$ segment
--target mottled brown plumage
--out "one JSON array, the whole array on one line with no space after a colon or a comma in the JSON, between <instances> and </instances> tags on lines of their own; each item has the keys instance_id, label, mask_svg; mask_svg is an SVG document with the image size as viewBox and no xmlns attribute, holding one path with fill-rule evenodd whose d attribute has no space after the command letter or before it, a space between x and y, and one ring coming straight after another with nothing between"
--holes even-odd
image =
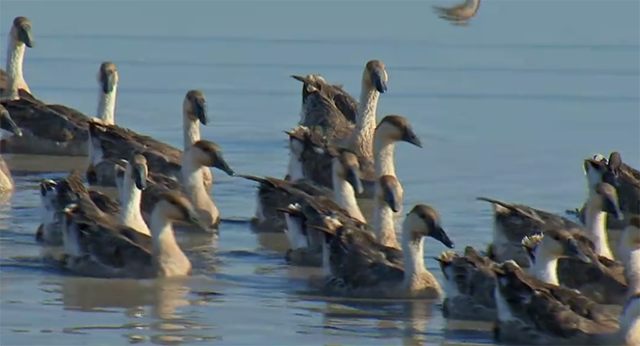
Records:
<instances>
[{"instance_id":1,"label":"mottled brown plumage","mask_svg":"<svg viewBox=\"0 0 640 346\"><path fill-rule=\"evenodd\" d=\"M358 101L345 91L341 85L337 84L329 84L318 74L316 75L309 75L305 76L293 75L291 77L303 83L302 90L302 100L303 108L307 107L306 103L315 101L314 97L308 98L309 95L315 93L314 89L318 90L322 89L325 94L331 99L337 108L344 116L348 120L355 125L358 109Z\"/></svg>"},{"instance_id":2,"label":"mottled brown plumage","mask_svg":"<svg viewBox=\"0 0 640 346\"><path fill-rule=\"evenodd\" d=\"M447 7L439 6L432 6L433 10L437 14L439 18L449 21L458 26L466 26L471 19L476 15L480 7L481 0L467 0L462 3Z\"/></svg>"}]
</instances>

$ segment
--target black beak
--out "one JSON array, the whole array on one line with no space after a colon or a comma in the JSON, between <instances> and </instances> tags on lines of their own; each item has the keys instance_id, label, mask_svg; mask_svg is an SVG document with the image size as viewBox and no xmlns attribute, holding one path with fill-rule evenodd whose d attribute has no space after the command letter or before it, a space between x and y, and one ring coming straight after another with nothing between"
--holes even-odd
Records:
<instances>
[{"instance_id":1,"label":"black beak","mask_svg":"<svg viewBox=\"0 0 640 346\"><path fill-rule=\"evenodd\" d=\"M145 165L141 164L135 164L131 167L133 168L133 175L135 184L138 189L143 190L147 187L147 168Z\"/></svg>"},{"instance_id":2,"label":"black beak","mask_svg":"<svg viewBox=\"0 0 640 346\"><path fill-rule=\"evenodd\" d=\"M234 171L226 162L222 156L223 155L218 154L213 166L213 167L221 170L228 174L230 176L235 176L235 172Z\"/></svg>"},{"instance_id":3,"label":"black beak","mask_svg":"<svg viewBox=\"0 0 640 346\"><path fill-rule=\"evenodd\" d=\"M357 194L361 194L363 192L363 188L362 183L359 177L359 169L356 167L352 167L347 170L346 177L346 181L353 187Z\"/></svg>"},{"instance_id":4,"label":"black beak","mask_svg":"<svg viewBox=\"0 0 640 346\"><path fill-rule=\"evenodd\" d=\"M22 133L21 129L17 126L11 117L8 111L2 107L2 109L0 109L0 128L13 134L19 137L22 137Z\"/></svg>"},{"instance_id":5,"label":"black beak","mask_svg":"<svg viewBox=\"0 0 640 346\"><path fill-rule=\"evenodd\" d=\"M384 82L385 72L383 69L377 68L373 71L372 78L372 82L376 89L379 93L385 93L387 90L387 86L385 80Z\"/></svg>"},{"instance_id":6,"label":"black beak","mask_svg":"<svg viewBox=\"0 0 640 346\"><path fill-rule=\"evenodd\" d=\"M606 211L605 212L614 216L619 220L623 220L624 218L623 214L619 206L617 195L613 194L605 194L607 195L603 196L604 201L602 211Z\"/></svg>"},{"instance_id":7,"label":"black beak","mask_svg":"<svg viewBox=\"0 0 640 346\"><path fill-rule=\"evenodd\" d=\"M591 259L587 256L578 244L576 240L574 239L569 239L567 243L565 245L565 249L567 253L568 256L571 257L578 259L583 262L586 263L591 263Z\"/></svg>"},{"instance_id":8,"label":"black beak","mask_svg":"<svg viewBox=\"0 0 640 346\"><path fill-rule=\"evenodd\" d=\"M193 102L193 111L199 120L203 125L207 125L209 121L207 113L207 106L204 98L196 98Z\"/></svg>"},{"instance_id":9,"label":"black beak","mask_svg":"<svg viewBox=\"0 0 640 346\"><path fill-rule=\"evenodd\" d=\"M436 225L436 226L432 227L431 231L428 235L439 241L447 247L450 248L454 248L454 244L450 239L442 227Z\"/></svg>"},{"instance_id":10,"label":"black beak","mask_svg":"<svg viewBox=\"0 0 640 346\"><path fill-rule=\"evenodd\" d=\"M389 188L384 190L384 199L385 201L394 212L399 212L401 207L400 197L396 188Z\"/></svg>"},{"instance_id":11,"label":"black beak","mask_svg":"<svg viewBox=\"0 0 640 346\"><path fill-rule=\"evenodd\" d=\"M420 140L418 137L410 127L407 127L404 132L402 139L402 141L404 141L414 145L422 149L422 145Z\"/></svg>"},{"instance_id":12,"label":"black beak","mask_svg":"<svg viewBox=\"0 0 640 346\"><path fill-rule=\"evenodd\" d=\"M108 94L112 93L114 91L116 84L116 72L112 70L107 70L101 77L101 86L103 93Z\"/></svg>"},{"instance_id":13,"label":"black beak","mask_svg":"<svg viewBox=\"0 0 640 346\"><path fill-rule=\"evenodd\" d=\"M35 44L31 30L31 26L27 24L24 24L20 26L18 33L18 37L27 47L32 48L33 48Z\"/></svg>"}]
</instances>

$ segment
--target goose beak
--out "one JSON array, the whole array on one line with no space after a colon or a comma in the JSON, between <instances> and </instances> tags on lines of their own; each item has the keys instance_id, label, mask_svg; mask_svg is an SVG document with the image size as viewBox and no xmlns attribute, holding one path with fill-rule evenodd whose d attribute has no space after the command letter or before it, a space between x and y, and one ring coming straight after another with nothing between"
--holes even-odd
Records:
<instances>
[{"instance_id":1,"label":"goose beak","mask_svg":"<svg viewBox=\"0 0 640 346\"><path fill-rule=\"evenodd\" d=\"M390 188L386 189L385 187L384 192L384 200L395 213L399 212L401 207L400 202L401 198L400 200L399 191L395 188Z\"/></svg>"},{"instance_id":2,"label":"goose beak","mask_svg":"<svg viewBox=\"0 0 640 346\"><path fill-rule=\"evenodd\" d=\"M211 233L211 231L209 228L193 210L189 209L186 221L190 224L196 227L202 231L206 233Z\"/></svg>"},{"instance_id":3,"label":"goose beak","mask_svg":"<svg viewBox=\"0 0 640 346\"><path fill-rule=\"evenodd\" d=\"M578 259L583 262L586 263L591 263L591 260L580 247L575 239L570 239L565 245L565 249L567 253L568 256Z\"/></svg>"},{"instance_id":4,"label":"goose beak","mask_svg":"<svg viewBox=\"0 0 640 346\"><path fill-rule=\"evenodd\" d=\"M115 88L116 84L116 72L112 70L107 70L103 75L101 79L101 87L104 94L109 94L113 92Z\"/></svg>"},{"instance_id":5,"label":"goose beak","mask_svg":"<svg viewBox=\"0 0 640 346\"><path fill-rule=\"evenodd\" d=\"M357 167L353 167L349 169L348 170L346 176L346 181L353 187L357 194L361 194L363 191L363 186L361 181L359 177L359 170Z\"/></svg>"},{"instance_id":6,"label":"goose beak","mask_svg":"<svg viewBox=\"0 0 640 346\"><path fill-rule=\"evenodd\" d=\"M444 245L449 248L454 248L454 244L450 239L442 227L436 225L436 226L432 228L431 233L430 231L429 236L439 241Z\"/></svg>"},{"instance_id":7,"label":"goose beak","mask_svg":"<svg viewBox=\"0 0 640 346\"><path fill-rule=\"evenodd\" d=\"M235 172L234 171L227 163L222 156L223 155L218 155L217 159L216 159L214 164L213 167L218 169L221 170L226 173L230 176L235 176Z\"/></svg>"},{"instance_id":8,"label":"goose beak","mask_svg":"<svg viewBox=\"0 0 640 346\"><path fill-rule=\"evenodd\" d=\"M192 108L194 113L199 120L203 125L207 125L209 121L208 115L207 114L207 110L206 103L204 98L196 98L193 102Z\"/></svg>"},{"instance_id":9,"label":"goose beak","mask_svg":"<svg viewBox=\"0 0 640 346\"><path fill-rule=\"evenodd\" d=\"M414 145L420 148L422 148L421 140L419 138L411 128L407 127L404 132L402 139L402 141L404 141Z\"/></svg>"},{"instance_id":10,"label":"goose beak","mask_svg":"<svg viewBox=\"0 0 640 346\"><path fill-rule=\"evenodd\" d=\"M2 107L1 106L0 113L0 128L16 136L21 137L22 133L21 129L17 126L7 110Z\"/></svg>"},{"instance_id":11,"label":"goose beak","mask_svg":"<svg viewBox=\"0 0 640 346\"><path fill-rule=\"evenodd\" d=\"M135 164L134 163L133 168L134 179L136 187L140 190L144 190L147 186L147 169L146 165L140 164Z\"/></svg>"},{"instance_id":12,"label":"goose beak","mask_svg":"<svg viewBox=\"0 0 640 346\"><path fill-rule=\"evenodd\" d=\"M24 43L27 47L32 48L33 48L35 44L32 33L31 28L31 26L27 24L24 24L19 27L18 33L18 37L20 41Z\"/></svg>"},{"instance_id":13,"label":"goose beak","mask_svg":"<svg viewBox=\"0 0 640 346\"><path fill-rule=\"evenodd\" d=\"M384 70L380 68L376 68L373 72L371 78L373 85L379 93L386 93L387 89L387 85L385 80L385 76L386 74Z\"/></svg>"}]
</instances>

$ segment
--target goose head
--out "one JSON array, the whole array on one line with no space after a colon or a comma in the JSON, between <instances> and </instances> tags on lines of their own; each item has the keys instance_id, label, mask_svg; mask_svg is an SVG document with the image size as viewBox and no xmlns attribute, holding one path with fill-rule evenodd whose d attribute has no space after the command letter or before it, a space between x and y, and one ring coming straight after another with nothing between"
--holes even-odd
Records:
<instances>
[{"instance_id":1,"label":"goose head","mask_svg":"<svg viewBox=\"0 0 640 346\"><path fill-rule=\"evenodd\" d=\"M204 166L216 168L221 170L231 176L235 176L235 173L231 167L227 164L218 145L212 142L205 140L199 140L192 147L189 154L200 164Z\"/></svg>"},{"instance_id":2,"label":"goose head","mask_svg":"<svg viewBox=\"0 0 640 346\"><path fill-rule=\"evenodd\" d=\"M550 258L557 258L568 257L577 259L585 263L591 263L591 259L587 255L577 241L569 231L552 229L542 234L526 237L522 240L522 244L527 250L531 259L535 261L536 248Z\"/></svg>"},{"instance_id":3,"label":"goose head","mask_svg":"<svg viewBox=\"0 0 640 346\"><path fill-rule=\"evenodd\" d=\"M377 191L376 198L381 202L387 205L395 212L399 212L402 205L402 197L401 186L398 180L395 176L389 175L385 175L379 178L378 183L380 188Z\"/></svg>"},{"instance_id":4,"label":"goose head","mask_svg":"<svg viewBox=\"0 0 640 346\"><path fill-rule=\"evenodd\" d=\"M205 224L198 215L190 201L176 192L170 191L164 191L159 197L154 209L159 211L160 213L166 220L176 222L185 222L198 228L206 232L209 232L209 228Z\"/></svg>"},{"instance_id":5,"label":"goose head","mask_svg":"<svg viewBox=\"0 0 640 346\"><path fill-rule=\"evenodd\" d=\"M414 145L418 147L423 148L420 140L413 130L407 119L399 115L387 115L381 120L376 128L375 136L389 142L394 142L403 141Z\"/></svg>"},{"instance_id":6,"label":"goose head","mask_svg":"<svg viewBox=\"0 0 640 346\"><path fill-rule=\"evenodd\" d=\"M341 179L349 183L358 194L362 193L363 187L359 175L359 163L356 154L349 150L350 149L341 148L338 155L333 158L333 166L334 174Z\"/></svg>"},{"instance_id":7,"label":"goose head","mask_svg":"<svg viewBox=\"0 0 640 346\"><path fill-rule=\"evenodd\" d=\"M187 92L187 93L183 102L183 113L193 121L200 121L203 125L207 125L209 121L207 110L207 106L204 94L201 90L191 90Z\"/></svg>"},{"instance_id":8,"label":"goose head","mask_svg":"<svg viewBox=\"0 0 640 346\"><path fill-rule=\"evenodd\" d=\"M385 64L381 61L377 60L372 60L366 63L365 69L363 73L363 82L369 90L375 90L381 93L385 93L387 90L388 75L387 73Z\"/></svg>"},{"instance_id":9,"label":"goose head","mask_svg":"<svg viewBox=\"0 0 640 346\"><path fill-rule=\"evenodd\" d=\"M113 92L117 85L118 81L118 74L116 66L114 63L106 61L101 64L97 77L97 80L100 86L101 91L105 94L109 94Z\"/></svg>"},{"instance_id":10,"label":"goose head","mask_svg":"<svg viewBox=\"0 0 640 346\"><path fill-rule=\"evenodd\" d=\"M14 19L12 27L10 32L10 36L14 43L14 44L18 45L23 44L30 48L34 47L35 43L33 37L31 27L31 23L29 19L23 16L19 16Z\"/></svg>"},{"instance_id":11,"label":"goose head","mask_svg":"<svg viewBox=\"0 0 640 346\"><path fill-rule=\"evenodd\" d=\"M604 182L617 187L617 172L622 163L621 157L618 152L612 152L608 160L602 154L595 154L590 158L584 160L583 166L587 179L588 185L590 189L594 188L599 182Z\"/></svg>"},{"instance_id":12,"label":"goose head","mask_svg":"<svg viewBox=\"0 0 640 346\"><path fill-rule=\"evenodd\" d=\"M416 204L406 216L404 223L404 228L410 232L411 236L416 238L426 236L436 239L449 248L454 248L454 244L441 226L438 212L431 207L423 204Z\"/></svg>"},{"instance_id":13,"label":"goose head","mask_svg":"<svg viewBox=\"0 0 640 346\"><path fill-rule=\"evenodd\" d=\"M9 112L4 106L0 105L0 137L3 139L9 138L13 135L20 137L22 136L22 132L20 128L19 128L11 117Z\"/></svg>"},{"instance_id":14,"label":"goose head","mask_svg":"<svg viewBox=\"0 0 640 346\"><path fill-rule=\"evenodd\" d=\"M54 181L49 179L45 179L40 182L40 199L43 206L45 210L50 211L54 211L54 204L56 193L56 187L57 183Z\"/></svg>"},{"instance_id":15,"label":"goose head","mask_svg":"<svg viewBox=\"0 0 640 346\"><path fill-rule=\"evenodd\" d=\"M134 154L128 162L127 161L125 175L126 179L131 179L139 190L144 190L147 185L148 172L147 161L143 155L139 154Z\"/></svg>"},{"instance_id":16,"label":"goose head","mask_svg":"<svg viewBox=\"0 0 640 346\"><path fill-rule=\"evenodd\" d=\"M615 187L610 184L603 182L596 185L591 197L591 205L599 210L607 213L614 216L619 220L623 220L623 214L619 206L618 197Z\"/></svg>"}]
</instances>

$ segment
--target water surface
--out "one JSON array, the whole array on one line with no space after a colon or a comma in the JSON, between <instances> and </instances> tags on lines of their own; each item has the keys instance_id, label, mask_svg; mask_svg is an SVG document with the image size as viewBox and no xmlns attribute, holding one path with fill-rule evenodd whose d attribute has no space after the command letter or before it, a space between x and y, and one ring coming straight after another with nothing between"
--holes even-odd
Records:
<instances>
[{"instance_id":1,"label":"water surface","mask_svg":"<svg viewBox=\"0 0 640 346\"><path fill-rule=\"evenodd\" d=\"M118 64L119 76L117 123L181 147L181 101L189 88L206 92L213 123L201 129L203 138L215 141L223 148L225 157L237 172L282 177L287 160L285 131L296 124L300 107L300 84L288 75L319 73L357 95L363 66L368 59L382 59L389 69L389 92L381 97L378 113L406 115L425 145L423 150L401 143L397 151L398 174L405 189L405 209L418 202L431 204L441 212L444 225L459 250L467 245L482 247L490 240L491 218L489 205L474 200L479 194L519 202L559 213L580 205L586 193L580 160L596 152L620 151L625 161L640 167L640 88L639 3L635 1L485 1L469 27L456 27L435 17L429 7L436 2L392 2L272 1L266 2L180 1L3 1L0 17L1 61L4 66L6 37L13 17L23 15L31 18L37 47L28 50L24 72L33 93L47 102L66 104L93 116L96 106L96 76L99 64L107 59ZM213 192L224 219L217 242L179 238L198 269L192 278L163 281L99 280L68 276L40 261L41 250L32 239L39 219L38 179L63 176L70 168L83 168L83 159L38 158L9 156L7 160L14 173L17 191L0 199L0 344L5 345L205 344L244 345L340 344L378 345L387 344L432 345L492 344L486 325L443 320L438 302L357 302L321 298L310 292L307 278L318 271L286 266L281 255L288 246L281 235L257 236L250 231L246 221L254 214L254 184L215 173L216 184ZM427 242L426 265L441 277L433 257L445 249L441 244Z\"/></svg>"}]
</instances>

